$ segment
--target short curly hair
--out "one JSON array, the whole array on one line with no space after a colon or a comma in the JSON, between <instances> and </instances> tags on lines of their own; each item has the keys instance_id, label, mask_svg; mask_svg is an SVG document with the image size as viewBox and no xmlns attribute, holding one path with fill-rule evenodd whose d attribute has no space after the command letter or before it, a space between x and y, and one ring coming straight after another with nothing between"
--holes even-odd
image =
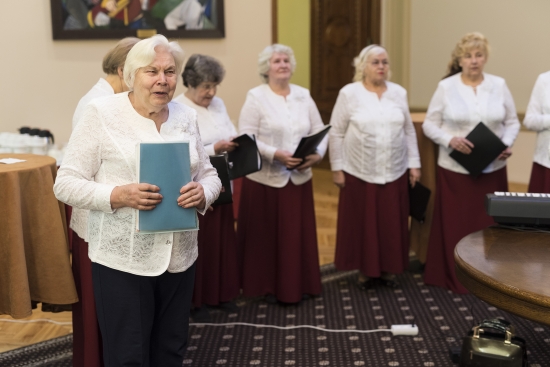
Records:
<instances>
[{"instance_id":1,"label":"short curly hair","mask_svg":"<svg viewBox=\"0 0 550 367\"><path fill-rule=\"evenodd\" d=\"M365 78L364 71L367 65L367 61L371 55L378 55L384 52L387 54L387 50L383 47L377 44L372 44L362 49L362 50L358 56L354 58L353 63L355 70L353 80L354 82L361 81ZM391 71L388 71L388 80L391 75Z\"/></svg>"},{"instance_id":2,"label":"short curly hair","mask_svg":"<svg viewBox=\"0 0 550 367\"><path fill-rule=\"evenodd\" d=\"M451 56L451 60L448 65L446 74L443 79L462 72L462 68L460 65L460 60L466 53L475 49L481 49L484 53L487 58L489 55L490 47L487 38L482 34L478 32L471 32L464 35L461 39L456 45L453 51Z\"/></svg>"},{"instance_id":3,"label":"short curly hair","mask_svg":"<svg viewBox=\"0 0 550 367\"><path fill-rule=\"evenodd\" d=\"M259 54L258 63L258 71L261 78L264 83L268 83L268 78L267 74L269 70L270 66L270 60L274 53L282 53L288 55L291 66L291 73L294 74L296 67L296 60L292 48L288 46L280 44L275 44L268 46Z\"/></svg>"},{"instance_id":4,"label":"short curly hair","mask_svg":"<svg viewBox=\"0 0 550 367\"><path fill-rule=\"evenodd\" d=\"M202 82L209 82L217 84L221 83L225 75L225 70L219 61L212 57L205 55L197 54L193 54L186 63L182 75L183 83L185 87L197 88Z\"/></svg>"},{"instance_id":5,"label":"short curly hair","mask_svg":"<svg viewBox=\"0 0 550 367\"><path fill-rule=\"evenodd\" d=\"M123 67L126 60L127 55L131 49L141 39L133 37L126 37L121 40L104 56L102 66L104 72L109 75L118 75L118 67Z\"/></svg>"}]
</instances>

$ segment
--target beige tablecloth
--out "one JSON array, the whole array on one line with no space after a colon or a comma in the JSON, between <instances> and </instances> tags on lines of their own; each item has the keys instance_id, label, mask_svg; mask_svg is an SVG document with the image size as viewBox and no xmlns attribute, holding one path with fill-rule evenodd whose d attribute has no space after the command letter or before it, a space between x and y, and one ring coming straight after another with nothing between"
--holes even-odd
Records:
<instances>
[{"instance_id":1,"label":"beige tablecloth","mask_svg":"<svg viewBox=\"0 0 550 367\"><path fill-rule=\"evenodd\" d=\"M0 154L0 158L15 158L27 160L26 162L7 165L0 163L0 314L8 314L15 318L28 317L32 312L30 300L53 304L70 304L78 301L71 269L67 235L67 226L64 207L53 195L53 184L57 173L56 162L53 158L28 154Z\"/></svg>"}]
</instances>

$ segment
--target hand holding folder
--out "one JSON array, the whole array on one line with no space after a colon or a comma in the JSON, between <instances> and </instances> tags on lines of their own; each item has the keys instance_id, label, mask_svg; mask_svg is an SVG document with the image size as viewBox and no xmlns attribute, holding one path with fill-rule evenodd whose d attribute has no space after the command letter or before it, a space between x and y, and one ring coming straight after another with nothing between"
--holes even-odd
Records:
<instances>
[{"instance_id":1,"label":"hand holding folder","mask_svg":"<svg viewBox=\"0 0 550 367\"><path fill-rule=\"evenodd\" d=\"M473 147L470 154L465 154L455 150L454 150L448 155L465 168L472 176L477 176L508 147L485 125L481 121L465 138L472 143Z\"/></svg>"},{"instance_id":2,"label":"hand holding folder","mask_svg":"<svg viewBox=\"0 0 550 367\"><path fill-rule=\"evenodd\" d=\"M302 138L299 144L292 157L304 159L308 156L315 153L317 148L328 132L332 125L327 125L319 131L313 134L308 135ZM289 170L296 168L297 167L292 167L294 168L289 168Z\"/></svg>"},{"instance_id":3,"label":"hand holding folder","mask_svg":"<svg viewBox=\"0 0 550 367\"><path fill-rule=\"evenodd\" d=\"M242 177L260 170L262 166L262 161L254 136L250 137L246 133L231 140L239 145L232 151L228 153L229 180L233 180L237 178Z\"/></svg>"}]
</instances>

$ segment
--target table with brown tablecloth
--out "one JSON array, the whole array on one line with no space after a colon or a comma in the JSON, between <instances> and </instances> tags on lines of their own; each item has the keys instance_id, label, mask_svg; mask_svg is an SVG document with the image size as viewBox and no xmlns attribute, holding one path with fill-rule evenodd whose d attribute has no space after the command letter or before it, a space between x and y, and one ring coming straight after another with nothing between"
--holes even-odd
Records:
<instances>
[{"instance_id":1,"label":"table with brown tablecloth","mask_svg":"<svg viewBox=\"0 0 550 367\"><path fill-rule=\"evenodd\" d=\"M14 158L26 160L26 162L6 165L0 163L0 314L8 314L15 318L27 317L32 314L31 301L60 305L67 305L78 301L72 274L67 237L67 226L64 207L54 196L53 186L57 171L55 158L28 154L0 154L0 158Z\"/></svg>"}]
</instances>

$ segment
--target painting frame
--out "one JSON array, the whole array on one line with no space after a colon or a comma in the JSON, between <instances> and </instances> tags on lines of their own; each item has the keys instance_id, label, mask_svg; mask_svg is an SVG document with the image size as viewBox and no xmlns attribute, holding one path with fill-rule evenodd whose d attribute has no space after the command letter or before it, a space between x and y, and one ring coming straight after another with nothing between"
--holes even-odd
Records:
<instances>
[{"instance_id":1,"label":"painting frame","mask_svg":"<svg viewBox=\"0 0 550 367\"><path fill-rule=\"evenodd\" d=\"M215 15L212 22L214 29L184 29L170 30L158 27L143 28L137 29L131 28L105 29L64 29L64 12L62 0L50 0L52 28L52 36L54 40L90 40L113 39L121 39L125 37L131 37L146 38L158 33L162 34L168 38L186 38L190 39L207 38L225 38L225 29L224 0L207 0L212 2L215 7Z\"/></svg>"}]
</instances>

